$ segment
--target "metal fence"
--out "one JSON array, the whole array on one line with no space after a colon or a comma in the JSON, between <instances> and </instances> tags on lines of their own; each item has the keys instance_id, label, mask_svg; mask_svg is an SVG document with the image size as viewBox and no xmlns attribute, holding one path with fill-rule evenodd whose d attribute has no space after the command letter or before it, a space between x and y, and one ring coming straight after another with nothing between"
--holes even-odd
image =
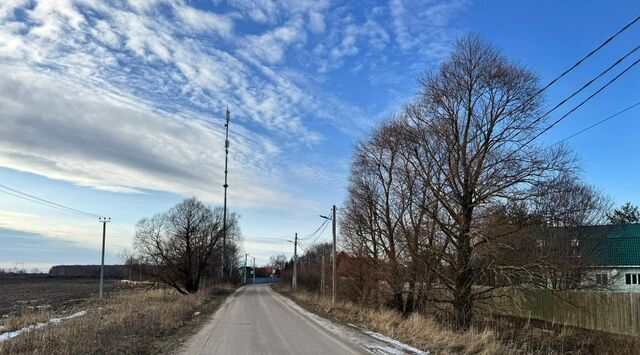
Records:
<instances>
[{"instance_id":1,"label":"metal fence","mask_svg":"<svg viewBox=\"0 0 640 355\"><path fill-rule=\"evenodd\" d=\"M500 292L499 296L491 301L496 313L530 319L536 319L556 324L575 326L595 330L636 336L640 335L640 294L615 292L576 291L534 290L507 290Z\"/></svg>"}]
</instances>

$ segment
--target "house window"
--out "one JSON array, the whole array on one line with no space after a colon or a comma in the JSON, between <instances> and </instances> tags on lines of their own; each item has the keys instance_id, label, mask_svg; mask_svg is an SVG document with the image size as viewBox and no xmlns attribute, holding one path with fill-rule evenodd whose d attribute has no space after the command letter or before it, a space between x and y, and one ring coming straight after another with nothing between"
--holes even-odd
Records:
<instances>
[{"instance_id":1,"label":"house window","mask_svg":"<svg viewBox=\"0 0 640 355\"><path fill-rule=\"evenodd\" d=\"M608 284L608 276L607 274L599 273L595 275L596 277L596 284L602 286L607 286Z\"/></svg>"},{"instance_id":2,"label":"house window","mask_svg":"<svg viewBox=\"0 0 640 355\"><path fill-rule=\"evenodd\" d=\"M626 273L625 276L625 283L628 285L638 285L640 282L640 274L638 273Z\"/></svg>"},{"instance_id":3,"label":"house window","mask_svg":"<svg viewBox=\"0 0 640 355\"><path fill-rule=\"evenodd\" d=\"M574 248L579 246L579 240L575 238L573 240L572 238L571 244L572 248L573 246Z\"/></svg>"}]
</instances>

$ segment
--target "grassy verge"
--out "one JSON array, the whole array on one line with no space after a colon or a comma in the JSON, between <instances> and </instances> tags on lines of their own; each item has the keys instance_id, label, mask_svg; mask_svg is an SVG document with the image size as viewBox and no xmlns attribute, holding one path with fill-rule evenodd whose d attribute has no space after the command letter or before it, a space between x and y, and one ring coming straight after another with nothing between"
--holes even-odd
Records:
<instances>
[{"instance_id":1,"label":"grassy verge","mask_svg":"<svg viewBox=\"0 0 640 355\"><path fill-rule=\"evenodd\" d=\"M329 299L303 290L291 293L288 287L274 286L275 290L288 297L310 311L342 324L350 323L365 329L377 332L433 354L566 354L629 354L636 353L640 347L640 339L632 337L592 331L571 327L552 325L545 323L512 318L487 318L478 320L473 328L465 332L456 332L425 315L413 314L405 319L399 312L383 308L377 309L368 308L349 302L337 302L334 306Z\"/></svg>"},{"instance_id":2,"label":"grassy verge","mask_svg":"<svg viewBox=\"0 0 640 355\"><path fill-rule=\"evenodd\" d=\"M96 300L83 303L70 310L68 314L86 309L87 315L66 320L59 324L45 327L0 343L0 354L84 354L89 353L112 354L148 354L167 353L177 348L206 317L214 311L233 290L231 286L209 288L194 295L183 296L169 289L148 288L123 291L101 301ZM4 321L13 328L29 324L35 320L42 320L51 314L31 314L27 313Z\"/></svg>"},{"instance_id":3,"label":"grassy verge","mask_svg":"<svg viewBox=\"0 0 640 355\"><path fill-rule=\"evenodd\" d=\"M302 290L291 293L288 288L276 286L275 290L290 298L309 310L324 317L344 324L350 323L365 329L377 332L422 350L437 354L510 354L514 351L501 343L495 333L487 330L483 331L471 330L463 333L459 333L443 328L433 321L419 314L414 314L404 319L400 313L387 309L375 309L365 308L350 302L338 302L334 305L331 300Z\"/></svg>"}]
</instances>

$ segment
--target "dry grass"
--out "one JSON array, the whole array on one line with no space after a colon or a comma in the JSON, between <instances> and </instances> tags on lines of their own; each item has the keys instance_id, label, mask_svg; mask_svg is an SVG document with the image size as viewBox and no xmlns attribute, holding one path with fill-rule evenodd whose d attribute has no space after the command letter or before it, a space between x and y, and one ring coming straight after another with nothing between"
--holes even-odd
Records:
<instances>
[{"instance_id":1,"label":"dry grass","mask_svg":"<svg viewBox=\"0 0 640 355\"><path fill-rule=\"evenodd\" d=\"M11 315L2 322L2 331L12 331L20 329L28 326L34 324L45 322L54 317L53 312L49 309L35 309L37 310L19 315Z\"/></svg>"},{"instance_id":2,"label":"dry grass","mask_svg":"<svg viewBox=\"0 0 640 355\"><path fill-rule=\"evenodd\" d=\"M636 354L640 348L640 338L593 331L573 327L553 325L543 322L503 317L486 317L476 321L474 328L461 333L437 322L433 318L420 314L414 314L404 319L400 313L389 309L372 309L349 302L339 302L332 306L330 299L301 290L292 295L286 288L277 290L290 297L311 311L342 323L352 323L366 329L380 333L433 354L617 354Z\"/></svg>"},{"instance_id":3,"label":"dry grass","mask_svg":"<svg viewBox=\"0 0 640 355\"><path fill-rule=\"evenodd\" d=\"M329 299L320 297L304 291L298 291L294 294L284 293L298 302L315 312L344 323L354 323L366 329L380 333L426 351L438 354L512 354L515 350L504 345L496 334L489 330L476 330L472 329L463 333L458 333L443 327L432 320L420 314L414 314L407 318L403 318L401 314L392 310L384 309L375 309L365 308L350 302L337 302L334 306Z\"/></svg>"},{"instance_id":4,"label":"dry grass","mask_svg":"<svg viewBox=\"0 0 640 355\"><path fill-rule=\"evenodd\" d=\"M149 354L164 353L173 349L179 342L179 336L186 336L185 328L193 329L197 323L219 306L224 298L233 291L231 287L208 289L195 295L182 296L169 289L140 289L121 292L103 301L92 301L80 305L73 311L88 310L87 314L81 317L66 320L58 325L51 325L39 330L24 334L5 342L0 342L0 354L85 354L89 353L112 354ZM21 319L13 320L14 324L24 324L32 320L34 315L25 314ZM202 312L197 317L194 312Z\"/></svg>"}]
</instances>

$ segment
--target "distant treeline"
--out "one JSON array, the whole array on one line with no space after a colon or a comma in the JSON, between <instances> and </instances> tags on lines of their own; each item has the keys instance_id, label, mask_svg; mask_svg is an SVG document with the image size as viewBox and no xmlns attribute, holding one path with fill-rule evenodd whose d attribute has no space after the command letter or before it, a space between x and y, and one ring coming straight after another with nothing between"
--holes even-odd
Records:
<instances>
[{"instance_id":1,"label":"distant treeline","mask_svg":"<svg viewBox=\"0 0 640 355\"><path fill-rule=\"evenodd\" d=\"M91 278L96 278L100 277L100 265L55 265L49 271L49 277L68 277ZM139 265L104 265L104 277L112 279L136 279L144 278L144 272Z\"/></svg>"}]
</instances>

